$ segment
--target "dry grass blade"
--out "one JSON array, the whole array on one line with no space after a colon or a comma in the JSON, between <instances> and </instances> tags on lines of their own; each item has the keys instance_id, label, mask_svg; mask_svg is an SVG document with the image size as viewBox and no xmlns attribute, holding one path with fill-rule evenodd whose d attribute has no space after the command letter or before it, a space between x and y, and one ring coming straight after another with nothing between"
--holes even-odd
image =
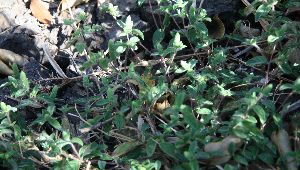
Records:
<instances>
[{"instance_id":1,"label":"dry grass blade","mask_svg":"<svg viewBox=\"0 0 300 170\"><path fill-rule=\"evenodd\" d=\"M69 79L68 78L57 63L54 59L55 58L51 57L50 52L48 48L44 43L43 45L43 49L46 56L53 67L60 76L65 79Z\"/></svg>"},{"instance_id":2,"label":"dry grass blade","mask_svg":"<svg viewBox=\"0 0 300 170\"><path fill-rule=\"evenodd\" d=\"M43 6L39 0L32 0L30 6L31 11L34 16L41 22L46 24L51 25L51 22L52 16L47 8L44 5Z\"/></svg>"}]
</instances>

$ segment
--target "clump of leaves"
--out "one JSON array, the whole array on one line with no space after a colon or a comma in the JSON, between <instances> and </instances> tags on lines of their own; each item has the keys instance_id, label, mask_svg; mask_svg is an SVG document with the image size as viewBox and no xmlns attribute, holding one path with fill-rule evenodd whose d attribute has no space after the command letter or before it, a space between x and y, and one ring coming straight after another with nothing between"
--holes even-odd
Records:
<instances>
[{"instance_id":1,"label":"clump of leaves","mask_svg":"<svg viewBox=\"0 0 300 170\"><path fill-rule=\"evenodd\" d=\"M272 143L275 134L284 134L287 139L289 134L283 133L287 123L292 126L293 133L298 134L298 113L292 113L291 108L298 103L286 103L292 95L300 93L299 62L293 65L288 64L288 54L295 49L299 39L299 33L294 29L290 32L296 37L296 41L284 49L279 49L280 44L285 38L287 26L293 25L290 19L282 16L275 6L277 2L273 1L255 1L241 13L245 15L255 12L255 20L264 19L272 23L266 27L268 31L262 36L246 39L238 35L226 36L249 46L254 46L261 55L247 60L245 65L254 68L262 63L268 66L262 86L250 87L263 77L250 72L244 72L242 77L235 72L225 68L221 69L223 64L231 57L228 47L211 48L216 40L208 37L209 31L204 23L212 20L206 16L206 11L189 5L192 1L174 1L164 0L169 6L159 6L158 12L166 12L162 24L164 28L156 30L153 35L153 47L156 51L150 54L160 59L161 67L155 74L151 73L153 67L149 67L141 74L137 72L133 63L120 69L117 65L119 56L125 53L125 64L129 50L136 51L141 39L145 38L141 31L133 28L133 22L129 15L125 22L116 21L123 31L120 35L127 38L127 42L110 40L108 46L110 55L105 55L103 51L89 54L90 60L86 61L80 69L82 71L90 67L99 68L106 74L101 78L102 84L98 94L90 97L88 92L85 97L74 101L74 106L64 105L58 109L64 114L61 122L52 116L57 107L56 86L49 95L40 93L37 85L32 90L24 72L19 73L17 68L14 64L14 77L9 77L9 81L1 86L11 85L11 96L22 99L19 105L14 107L1 103L0 157L4 166L9 166L15 169L34 165L60 169L78 169L92 165L100 169L112 166L127 169L159 169L163 167L167 169L197 169L222 164L225 169L237 169L241 166L266 166L262 164L272 164L281 167L292 162L300 163L299 151L282 151L280 143L285 142ZM100 132L104 144L93 142L85 143L78 137L72 134L66 125L68 121L67 114L75 111L84 122L80 129L81 133ZM283 73L296 80L292 83L285 83L279 86L279 91L289 90L289 94L279 107L271 96L276 96L275 86L270 83L270 64L274 62ZM37 118L29 126L36 124L43 126L49 123L57 132L61 131L61 136L44 132L36 133L27 129L25 121L18 113L18 109L31 106L41 109L41 113L37 114ZM172 37L166 49L162 46L165 36L165 27L169 26L170 20L177 17L181 18L183 22L188 18L184 28L173 29L170 33ZM83 52L85 48L83 34L91 33L100 27L84 27L74 33L75 37L72 42L78 41L76 47L79 52ZM175 62L177 52L189 46L195 53L196 59L185 61ZM265 37L271 50L271 57L267 59L258 42ZM129 97L121 101L116 100L115 93L119 88L123 88ZM95 84L89 80L91 75L83 75L83 86L87 91ZM102 8L117 18L117 9L110 4ZM201 59L195 51L202 50L207 52L206 61ZM75 103L83 104L85 111L80 111L75 107ZM117 139L118 143L104 143L111 137ZM66 25L72 25L76 20L65 20ZM85 21L85 16L82 12L78 19ZM181 39L186 37L189 43L185 45ZM288 122L283 118L289 115L293 116ZM163 109L157 109L158 103L164 105ZM278 58L273 58L278 47ZM235 164L228 163L229 159L234 159ZM285 3L280 6L284 8L291 3ZM139 0L139 6L145 1ZM112 149L108 150L109 145L113 145Z\"/></svg>"}]
</instances>

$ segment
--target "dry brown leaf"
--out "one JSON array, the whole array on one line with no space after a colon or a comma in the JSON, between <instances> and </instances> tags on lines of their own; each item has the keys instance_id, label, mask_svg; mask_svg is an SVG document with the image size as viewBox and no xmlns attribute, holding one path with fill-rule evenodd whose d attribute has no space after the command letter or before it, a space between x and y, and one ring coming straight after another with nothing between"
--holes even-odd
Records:
<instances>
[{"instance_id":1,"label":"dry brown leaf","mask_svg":"<svg viewBox=\"0 0 300 170\"><path fill-rule=\"evenodd\" d=\"M293 65L298 62L300 61L300 56L299 58L300 54L300 49L296 47L295 47L293 51L290 53L289 58L289 62L292 66ZM291 39L287 41L283 46L285 48L291 45L294 40Z\"/></svg>"},{"instance_id":2,"label":"dry brown leaf","mask_svg":"<svg viewBox=\"0 0 300 170\"><path fill-rule=\"evenodd\" d=\"M10 76L13 75L13 70L11 69L4 63L0 60L0 73L6 75Z\"/></svg>"},{"instance_id":3,"label":"dry brown leaf","mask_svg":"<svg viewBox=\"0 0 300 170\"><path fill-rule=\"evenodd\" d=\"M43 6L39 0L32 0L30 6L31 11L34 16L41 22L46 24L51 25L51 22L52 16L47 8L44 5Z\"/></svg>"},{"instance_id":4,"label":"dry brown leaf","mask_svg":"<svg viewBox=\"0 0 300 170\"><path fill-rule=\"evenodd\" d=\"M287 152L292 152L289 137L289 136L286 131L282 129L283 130L279 130L276 134L276 131L272 132L271 141L273 142L277 149L280 155L280 156L284 156ZM287 157L287 165L286 165L288 170L296 170L298 169L294 158L290 157Z\"/></svg>"},{"instance_id":5,"label":"dry brown leaf","mask_svg":"<svg viewBox=\"0 0 300 170\"><path fill-rule=\"evenodd\" d=\"M292 14L296 15L298 15L296 14L300 12L300 8L295 7L292 7L288 8L285 14L285 16L292 15Z\"/></svg>"},{"instance_id":6,"label":"dry brown leaf","mask_svg":"<svg viewBox=\"0 0 300 170\"><path fill-rule=\"evenodd\" d=\"M28 61L23 57L11 51L3 49L0 49L0 61L1 59L4 63L8 65L13 65L11 64L16 63L19 67L23 67L24 65L28 63Z\"/></svg>"},{"instance_id":7,"label":"dry brown leaf","mask_svg":"<svg viewBox=\"0 0 300 170\"><path fill-rule=\"evenodd\" d=\"M205 21L204 23L206 26L208 30L208 36L209 38L220 39L224 36L225 30L225 28L222 22L218 17L218 15L216 15L212 18L212 22L209 22Z\"/></svg>"},{"instance_id":8,"label":"dry brown leaf","mask_svg":"<svg viewBox=\"0 0 300 170\"><path fill-rule=\"evenodd\" d=\"M69 5L70 8L74 6L76 6L80 4L88 2L90 0L68 0L68 4L67 2L66 0L62 0L58 7L58 11L59 13L64 10L68 9L68 5Z\"/></svg>"},{"instance_id":9,"label":"dry brown leaf","mask_svg":"<svg viewBox=\"0 0 300 170\"><path fill-rule=\"evenodd\" d=\"M228 151L228 148L231 142L235 144L235 149L237 149L241 147L243 143L244 140L243 139L238 137L235 135L229 135L221 141L217 142L212 142L208 143L204 146L204 150L206 153L210 153L214 151L219 151L223 153L225 155L223 156L213 156L211 159L207 160L207 164L212 165L217 165L225 163L232 158Z\"/></svg>"},{"instance_id":10,"label":"dry brown leaf","mask_svg":"<svg viewBox=\"0 0 300 170\"><path fill-rule=\"evenodd\" d=\"M251 39L251 38L260 36L260 31L259 29L255 29L251 28L249 30L249 27L244 25L243 23L238 29L240 35L244 38Z\"/></svg>"}]
</instances>

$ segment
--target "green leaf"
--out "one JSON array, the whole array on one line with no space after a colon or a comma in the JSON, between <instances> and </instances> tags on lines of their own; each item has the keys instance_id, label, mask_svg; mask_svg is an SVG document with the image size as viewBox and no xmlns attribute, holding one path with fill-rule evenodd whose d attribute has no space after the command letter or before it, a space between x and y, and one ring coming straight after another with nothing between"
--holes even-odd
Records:
<instances>
[{"instance_id":1,"label":"green leaf","mask_svg":"<svg viewBox=\"0 0 300 170\"><path fill-rule=\"evenodd\" d=\"M270 91L272 90L273 84L270 84L266 86L263 90L262 94L267 97L268 96L270 95Z\"/></svg>"},{"instance_id":2,"label":"green leaf","mask_svg":"<svg viewBox=\"0 0 300 170\"><path fill-rule=\"evenodd\" d=\"M8 110L6 104L3 102L1 102L1 111L3 112L7 112Z\"/></svg>"},{"instance_id":3,"label":"green leaf","mask_svg":"<svg viewBox=\"0 0 300 170\"><path fill-rule=\"evenodd\" d=\"M25 99L21 101L19 105L16 106L16 108L23 108L33 103L34 103L34 101L30 99Z\"/></svg>"},{"instance_id":4,"label":"green leaf","mask_svg":"<svg viewBox=\"0 0 300 170\"><path fill-rule=\"evenodd\" d=\"M225 55L223 50L219 50L221 51L218 51L218 53L214 55L215 57L213 60L212 65L215 66L224 61L225 61L226 57L226 55Z\"/></svg>"},{"instance_id":5,"label":"green leaf","mask_svg":"<svg viewBox=\"0 0 300 170\"><path fill-rule=\"evenodd\" d=\"M153 44L154 48L158 50L157 48L157 44L161 42L164 38L165 35L164 30L158 29L154 32L153 37Z\"/></svg>"},{"instance_id":6,"label":"green leaf","mask_svg":"<svg viewBox=\"0 0 300 170\"><path fill-rule=\"evenodd\" d=\"M99 96L91 96L90 98L89 96L88 102L94 101L97 100L101 100L103 98Z\"/></svg>"},{"instance_id":7,"label":"green leaf","mask_svg":"<svg viewBox=\"0 0 300 170\"><path fill-rule=\"evenodd\" d=\"M295 80L293 90L296 91L300 89L300 77Z\"/></svg>"},{"instance_id":8,"label":"green leaf","mask_svg":"<svg viewBox=\"0 0 300 170\"><path fill-rule=\"evenodd\" d=\"M70 134L68 130L67 131L63 131L63 139L67 141L71 140L70 139Z\"/></svg>"},{"instance_id":9,"label":"green leaf","mask_svg":"<svg viewBox=\"0 0 300 170\"><path fill-rule=\"evenodd\" d=\"M90 56L89 62L90 60L93 64L97 64L97 59L95 53L90 52L89 56Z\"/></svg>"},{"instance_id":10,"label":"green leaf","mask_svg":"<svg viewBox=\"0 0 300 170\"><path fill-rule=\"evenodd\" d=\"M1 129L0 134L1 137L2 135L7 133L12 134L13 134L13 131L9 129Z\"/></svg>"},{"instance_id":11,"label":"green leaf","mask_svg":"<svg viewBox=\"0 0 300 170\"><path fill-rule=\"evenodd\" d=\"M6 86L13 84L12 82L8 82L1 84L0 88ZM9 80L11 77L12 76L8 76Z\"/></svg>"},{"instance_id":12,"label":"green leaf","mask_svg":"<svg viewBox=\"0 0 300 170\"><path fill-rule=\"evenodd\" d=\"M80 98L73 101L75 103L87 103L86 99L84 98Z\"/></svg>"},{"instance_id":13,"label":"green leaf","mask_svg":"<svg viewBox=\"0 0 300 170\"><path fill-rule=\"evenodd\" d=\"M51 125L56 129L61 130L61 126L59 122L55 119L52 118L48 121L50 125Z\"/></svg>"},{"instance_id":14,"label":"green leaf","mask_svg":"<svg viewBox=\"0 0 300 170\"><path fill-rule=\"evenodd\" d=\"M54 100L56 96L58 88L56 85L52 90L51 95L50 93L50 97Z\"/></svg>"},{"instance_id":15,"label":"green leaf","mask_svg":"<svg viewBox=\"0 0 300 170\"><path fill-rule=\"evenodd\" d=\"M113 92L111 88L108 88L107 93L108 100L109 102L113 102L114 100Z\"/></svg>"},{"instance_id":16,"label":"green leaf","mask_svg":"<svg viewBox=\"0 0 300 170\"><path fill-rule=\"evenodd\" d=\"M115 60L116 58L115 51L113 47L114 45L114 43L112 39L110 39L109 42L109 55L112 60Z\"/></svg>"},{"instance_id":17,"label":"green leaf","mask_svg":"<svg viewBox=\"0 0 300 170\"><path fill-rule=\"evenodd\" d=\"M267 40L269 44L270 43L271 43L277 40L278 38L279 40L279 37L274 35L269 35Z\"/></svg>"},{"instance_id":18,"label":"green leaf","mask_svg":"<svg viewBox=\"0 0 300 170\"><path fill-rule=\"evenodd\" d=\"M148 103L149 105L153 105L154 103L155 102L166 92L168 88L166 83L165 83L160 86L156 86L151 89L148 94ZM147 90L144 86L142 87ZM148 85L147 86L149 89Z\"/></svg>"},{"instance_id":19,"label":"green leaf","mask_svg":"<svg viewBox=\"0 0 300 170\"><path fill-rule=\"evenodd\" d=\"M96 105L103 106L101 105L105 105L111 102L107 99L102 99L98 101L97 100Z\"/></svg>"},{"instance_id":20,"label":"green leaf","mask_svg":"<svg viewBox=\"0 0 300 170\"><path fill-rule=\"evenodd\" d=\"M184 121L189 124L192 128L196 128L197 126L197 121L195 117L190 113L185 113L187 114L183 114Z\"/></svg>"},{"instance_id":21,"label":"green leaf","mask_svg":"<svg viewBox=\"0 0 300 170\"><path fill-rule=\"evenodd\" d=\"M177 50L173 47L168 47L164 52L163 56L164 55L165 56L171 53L173 53Z\"/></svg>"},{"instance_id":22,"label":"green leaf","mask_svg":"<svg viewBox=\"0 0 300 170\"><path fill-rule=\"evenodd\" d=\"M268 116L267 114L262 107L258 105L254 105L252 108L256 114L257 114L260 119L260 121L263 125L266 121Z\"/></svg>"},{"instance_id":23,"label":"green leaf","mask_svg":"<svg viewBox=\"0 0 300 170\"><path fill-rule=\"evenodd\" d=\"M18 68L16 64L17 63L13 63L13 67L14 77L16 79L20 79L20 76Z\"/></svg>"},{"instance_id":24,"label":"green leaf","mask_svg":"<svg viewBox=\"0 0 300 170\"><path fill-rule=\"evenodd\" d=\"M237 34L232 34L234 35L227 35L223 36L225 37L236 40L243 42L245 41L243 37L241 35Z\"/></svg>"},{"instance_id":25,"label":"green leaf","mask_svg":"<svg viewBox=\"0 0 300 170\"><path fill-rule=\"evenodd\" d=\"M163 23L163 24L166 28L168 26L170 22L170 18L171 18L169 13L166 13L165 16Z\"/></svg>"},{"instance_id":26,"label":"green leaf","mask_svg":"<svg viewBox=\"0 0 300 170\"><path fill-rule=\"evenodd\" d=\"M270 5L267 3L260 5L256 11L255 14L255 22L258 22L261 17L267 15L271 9L272 8L271 5Z\"/></svg>"},{"instance_id":27,"label":"green leaf","mask_svg":"<svg viewBox=\"0 0 300 170\"><path fill-rule=\"evenodd\" d=\"M76 160L71 161L67 162L67 164L64 168L64 170L79 170L80 166L79 162Z\"/></svg>"},{"instance_id":28,"label":"green leaf","mask_svg":"<svg viewBox=\"0 0 300 170\"><path fill-rule=\"evenodd\" d=\"M254 66L258 64L263 64L268 62L266 58L262 56L256 56L258 57L251 58L251 59L247 61L246 65L248 66L251 65L249 66Z\"/></svg>"},{"instance_id":29,"label":"green leaf","mask_svg":"<svg viewBox=\"0 0 300 170\"><path fill-rule=\"evenodd\" d=\"M273 111L274 113L276 108L275 105L272 101L268 100L261 100L261 103L265 106L271 109L272 113Z\"/></svg>"},{"instance_id":30,"label":"green leaf","mask_svg":"<svg viewBox=\"0 0 300 170\"><path fill-rule=\"evenodd\" d=\"M121 131L122 128L124 124L124 119L122 115L123 114L120 114L116 115L116 116L114 121L119 131Z\"/></svg>"},{"instance_id":31,"label":"green leaf","mask_svg":"<svg viewBox=\"0 0 300 170\"><path fill-rule=\"evenodd\" d=\"M208 35L208 30L205 24L201 22L197 22L199 23L196 23L196 28L199 32L201 35Z\"/></svg>"},{"instance_id":32,"label":"green leaf","mask_svg":"<svg viewBox=\"0 0 300 170\"><path fill-rule=\"evenodd\" d=\"M177 32L174 38L173 48L174 46L176 49L181 47L183 44L180 40L180 34Z\"/></svg>"},{"instance_id":33,"label":"green leaf","mask_svg":"<svg viewBox=\"0 0 300 170\"><path fill-rule=\"evenodd\" d=\"M212 111L206 108L201 108L203 109L198 109L196 112L199 114L211 114L212 112Z\"/></svg>"},{"instance_id":34,"label":"green leaf","mask_svg":"<svg viewBox=\"0 0 300 170\"><path fill-rule=\"evenodd\" d=\"M77 19L70 20L66 19L63 19L65 25L71 25L75 22L79 20Z\"/></svg>"},{"instance_id":35,"label":"green leaf","mask_svg":"<svg viewBox=\"0 0 300 170\"><path fill-rule=\"evenodd\" d=\"M17 125L13 125L15 140L19 141L18 140L20 139L21 135L21 128Z\"/></svg>"},{"instance_id":36,"label":"green leaf","mask_svg":"<svg viewBox=\"0 0 300 170\"><path fill-rule=\"evenodd\" d=\"M25 93L29 88L29 83L25 73L22 71L21 70L21 74L20 77L22 81Z\"/></svg>"},{"instance_id":37,"label":"green leaf","mask_svg":"<svg viewBox=\"0 0 300 170\"><path fill-rule=\"evenodd\" d=\"M79 17L80 20L85 21L86 19L86 15L84 11L81 11L78 17Z\"/></svg>"},{"instance_id":38,"label":"green leaf","mask_svg":"<svg viewBox=\"0 0 300 170\"><path fill-rule=\"evenodd\" d=\"M161 162L158 160L156 160L155 164L154 168L155 166L155 170L160 170L161 166Z\"/></svg>"},{"instance_id":39,"label":"green leaf","mask_svg":"<svg viewBox=\"0 0 300 170\"><path fill-rule=\"evenodd\" d=\"M101 58L99 61L99 65L105 69L109 67L108 66L109 61L105 58Z\"/></svg>"},{"instance_id":40,"label":"green leaf","mask_svg":"<svg viewBox=\"0 0 300 170\"><path fill-rule=\"evenodd\" d=\"M83 144L82 140L76 137L75 137L73 138L72 138L70 142L79 144L79 145L83 146Z\"/></svg>"},{"instance_id":41,"label":"green leaf","mask_svg":"<svg viewBox=\"0 0 300 170\"><path fill-rule=\"evenodd\" d=\"M256 136L262 139L264 139L264 137L262 133L258 128L255 127L251 129L251 132Z\"/></svg>"},{"instance_id":42,"label":"green leaf","mask_svg":"<svg viewBox=\"0 0 300 170\"><path fill-rule=\"evenodd\" d=\"M246 159L243 157L239 155L234 155L233 158L235 160L238 162L247 166L249 166L249 165Z\"/></svg>"},{"instance_id":43,"label":"green leaf","mask_svg":"<svg viewBox=\"0 0 300 170\"><path fill-rule=\"evenodd\" d=\"M274 164L274 160L272 156L270 154L266 153L261 153L263 154L259 154L258 157L260 159L264 162L271 164Z\"/></svg>"},{"instance_id":44,"label":"green leaf","mask_svg":"<svg viewBox=\"0 0 300 170\"><path fill-rule=\"evenodd\" d=\"M36 99L41 100L47 103L48 105L53 106L54 106L54 101L53 100L49 95L45 94L38 94L36 98Z\"/></svg>"},{"instance_id":45,"label":"green leaf","mask_svg":"<svg viewBox=\"0 0 300 170\"><path fill-rule=\"evenodd\" d=\"M147 156L150 157L154 154L155 150L156 150L157 144L154 140L153 138L149 138L147 141L147 145L146 148L147 152Z\"/></svg>"},{"instance_id":46,"label":"green leaf","mask_svg":"<svg viewBox=\"0 0 300 170\"><path fill-rule=\"evenodd\" d=\"M281 85L279 90L281 91L287 89L293 89L294 86L292 84L289 83Z\"/></svg>"},{"instance_id":47,"label":"green leaf","mask_svg":"<svg viewBox=\"0 0 300 170\"><path fill-rule=\"evenodd\" d=\"M106 165L106 163L107 162L103 161L98 160L98 168L99 166L100 170L104 170Z\"/></svg>"},{"instance_id":48,"label":"green leaf","mask_svg":"<svg viewBox=\"0 0 300 170\"><path fill-rule=\"evenodd\" d=\"M139 36L144 40L144 36L142 32L141 31L137 29L133 29L132 32L133 34L137 34Z\"/></svg>"},{"instance_id":49,"label":"green leaf","mask_svg":"<svg viewBox=\"0 0 300 170\"><path fill-rule=\"evenodd\" d=\"M76 43L75 46L78 52L82 54L86 47L86 43Z\"/></svg>"},{"instance_id":50,"label":"green leaf","mask_svg":"<svg viewBox=\"0 0 300 170\"><path fill-rule=\"evenodd\" d=\"M193 69L197 63L197 60L193 59L188 63L185 61L181 61L181 63L182 67L186 70L193 70Z\"/></svg>"},{"instance_id":51,"label":"green leaf","mask_svg":"<svg viewBox=\"0 0 300 170\"><path fill-rule=\"evenodd\" d=\"M233 130L234 134L241 138L247 138L247 134L245 133L245 129L239 126L237 126L233 128Z\"/></svg>"},{"instance_id":52,"label":"green leaf","mask_svg":"<svg viewBox=\"0 0 300 170\"><path fill-rule=\"evenodd\" d=\"M199 170L199 164L197 160L195 159L189 162L189 163L191 170Z\"/></svg>"},{"instance_id":53,"label":"green leaf","mask_svg":"<svg viewBox=\"0 0 300 170\"><path fill-rule=\"evenodd\" d=\"M226 164L224 168L224 170L237 170L240 168L238 166L234 166L229 164Z\"/></svg>"},{"instance_id":54,"label":"green leaf","mask_svg":"<svg viewBox=\"0 0 300 170\"><path fill-rule=\"evenodd\" d=\"M213 151L210 153L210 157L217 156L224 156L224 153L223 153L219 151Z\"/></svg>"},{"instance_id":55,"label":"green leaf","mask_svg":"<svg viewBox=\"0 0 300 170\"><path fill-rule=\"evenodd\" d=\"M279 127L277 128L282 129L283 128L282 115L278 114L274 114L273 117L275 124Z\"/></svg>"},{"instance_id":56,"label":"green leaf","mask_svg":"<svg viewBox=\"0 0 300 170\"><path fill-rule=\"evenodd\" d=\"M194 24L196 21L195 12L195 8L192 6L191 6L189 11L190 21L189 25L194 25Z\"/></svg>"},{"instance_id":57,"label":"green leaf","mask_svg":"<svg viewBox=\"0 0 300 170\"><path fill-rule=\"evenodd\" d=\"M114 151L116 154L114 157L123 155L134 149L138 146L140 145L138 141L134 142L129 142L123 143L117 147Z\"/></svg>"},{"instance_id":58,"label":"green leaf","mask_svg":"<svg viewBox=\"0 0 300 170\"><path fill-rule=\"evenodd\" d=\"M276 154L277 150L275 145L270 141L265 145L275 154Z\"/></svg>"},{"instance_id":59,"label":"green leaf","mask_svg":"<svg viewBox=\"0 0 300 170\"><path fill-rule=\"evenodd\" d=\"M158 144L160 145L159 146L165 153L173 158L177 159L175 155L174 154L175 150L176 150L175 146L167 142L162 142Z\"/></svg>"},{"instance_id":60,"label":"green leaf","mask_svg":"<svg viewBox=\"0 0 300 170\"><path fill-rule=\"evenodd\" d=\"M84 145L84 146L80 148L79 152L78 152L81 157L83 157L89 154L94 151L98 148L98 144L94 142L88 145Z\"/></svg>"},{"instance_id":61,"label":"green leaf","mask_svg":"<svg viewBox=\"0 0 300 170\"><path fill-rule=\"evenodd\" d=\"M232 142L231 142L228 148L228 152L232 155L234 155L234 153L236 149L235 148L235 144Z\"/></svg>"}]
</instances>

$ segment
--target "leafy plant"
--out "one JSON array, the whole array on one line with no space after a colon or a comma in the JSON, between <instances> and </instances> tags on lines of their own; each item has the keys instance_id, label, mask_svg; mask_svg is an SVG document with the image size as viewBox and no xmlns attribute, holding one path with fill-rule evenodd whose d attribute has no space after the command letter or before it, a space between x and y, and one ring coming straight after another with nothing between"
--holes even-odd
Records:
<instances>
[{"instance_id":1,"label":"leafy plant","mask_svg":"<svg viewBox=\"0 0 300 170\"><path fill-rule=\"evenodd\" d=\"M238 166L229 165L228 161L232 159L240 166L257 166L256 162L263 164L276 164L281 167L287 164L289 168L293 168L300 162L299 151L282 151L282 145L286 148L291 146L281 144L290 142L282 139L279 134L289 136L284 130L288 128L285 124L292 125L293 132L298 136L299 114L290 109L298 103L287 103L289 98L300 91L299 63L289 64L289 56L299 43L299 34L290 19L282 16L281 12L276 10L277 1L255 1L240 13L247 15L254 12L256 22L263 18L271 23L265 27L268 31L261 36L246 39L238 35L227 35L226 37L237 40L242 44L255 47L260 54L243 63L253 69L260 65L267 65L266 75L258 75L251 72L244 72L240 75L221 66L227 61L232 58L228 47L218 47L212 48L217 40L208 37L208 30L205 23L210 21L204 9L197 9L189 5L194 1L182 1L156 0L159 2L166 2L169 6L160 6L156 11L165 13L161 28L155 31L152 38L154 53L140 45L153 56L159 58L160 68L153 74L153 67L149 67L142 73L137 72L133 63L127 65L128 51L136 51L144 38L142 31L133 28L133 22L128 15L125 22L118 20L117 23L123 30L120 36L126 38L128 42L108 40L109 56L102 51L89 54L89 58L79 70L84 71L88 68L100 68L105 74L101 79L102 86L99 85L99 94L89 96L89 89L96 85L90 78L96 74L81 75L83 87L87 92L85 97L73 101L76 107L65 105L57 110L57 86L53 88L50 94L39 93L38 85L32 88L24 72L19 73L14 63L14 77L9 77L9 81L0 87L11 85L11 96L20 100L20 104L14 107L1 103L0 146L0 156L3 166L16 169L42 166L55 169L79 169L90 165L102 169L112 166L129 169L168 169L197 169L222 164L225 169L238 169ZM278 106L273 97L278 94L271 82L271 63L275 63L283 74L287 75L295 81L278 85L280 91L290 91L284 101ZM80 128L81 133L97 132L101 133L102 144L92 141L86 143L80 138L71 132L68 117L69 112L75 112L83 122ZM45 130L38 134L26 127L25 119L17 112L25 107L34 107L42 111L28 127L37 124L45 129L46 124L54 128L53 133L49 135ZM75 47L81 53L85 50L84 35L103 28L98 26L84 27L74 32L70 45L78 41ZM197 58L186 61L175 62L177 53L184 48L191 48ZM171 18L179 28L170 31L171 39L165 49L162 44ZM296 39L287 48L281 48L280 44L284 42L288 26ZM115 92L122 87L129 98L120 101L115 96ZM102 8L117 19L117 8L110 4ZM258 42L266 38L270 55L269 59ZM71 25L78 21L87 19L82 11L77 20L65 20L65 25ZM125 64L122 70L116 64L120 55L125 53ZM289 1L280 5L281 10L292 5L294 1ZM198 49L207 52L204 60L197 53ZM61 120L54 117L54 112L63 112ZM181 18L183 28L179 27L175 19L177 17ZM78 111L75 103L84 105L83 111ZM109 138L118 138L118 142L108 143ZM278 143L272 142L275 134L278 139ZM264 82L256 82L264 76ZM142 5L144 1L139 0L137 4ZM289 115L291 120L285 120Z\"/></svg>"}]
</instances>

